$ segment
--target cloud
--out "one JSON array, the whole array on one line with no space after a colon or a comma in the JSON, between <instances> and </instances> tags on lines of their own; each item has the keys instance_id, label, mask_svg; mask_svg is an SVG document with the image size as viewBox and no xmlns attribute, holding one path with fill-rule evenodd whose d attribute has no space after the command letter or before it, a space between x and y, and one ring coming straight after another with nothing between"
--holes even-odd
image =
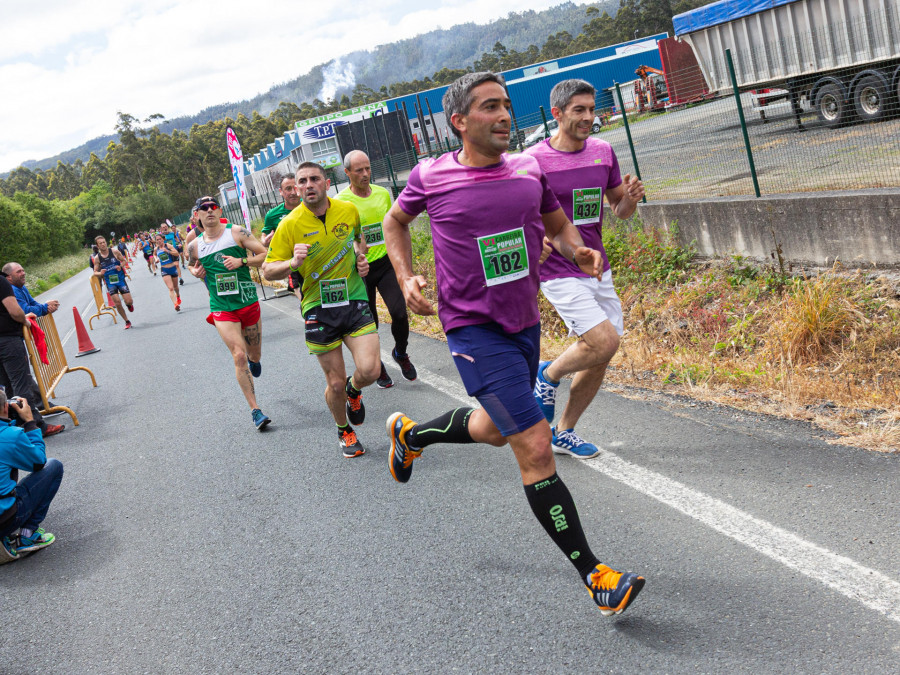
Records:
<instances>
[{"instance_id":1,"label":"cloud","mask_svg":"<svg viewBox=\"0 0 900 675\"><path fill-rule=\"evenodd\" d=\"M243 0L170 0L52 0L48 3L16 3L13 10L5 9L0 28L0 142L0 171L10 170L26 159L41 159L69 149L95 137L113 133L117 111L128 112L141 120L156 112L171 118L194 113L208 106L250 98L347 53L406 38L437 28L467 21L487 22L515 11L546 8L546 0L497 0L488 6L479 0L376 0L346 3L334 12L306 12L293 0L262 0L250 10ZM353 72L339 65L330 84L326 84L320 97L332 97L339 82L352 82Z\"/></svg>"}]
</instances>

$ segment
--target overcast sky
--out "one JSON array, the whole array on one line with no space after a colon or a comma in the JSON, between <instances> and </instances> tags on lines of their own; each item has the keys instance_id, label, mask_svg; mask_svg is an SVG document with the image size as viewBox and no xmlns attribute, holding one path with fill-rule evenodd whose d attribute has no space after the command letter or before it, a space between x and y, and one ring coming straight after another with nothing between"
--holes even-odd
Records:
<instances>
[{"instance_id":1,"label":"overcast sky","mask_svg":"<svg viewBox=\"0 0 900 675\"><path fill-rule=\"evenodd\" d=\"M513 12L546 8L563 0L376 0L316 3L311 0L71 0L0 0L0 172L8 171L24 161L42 159L77 146L90 139L113 132L118 110L142 119L159 112L169 119L198 112L207 106L250 98L309 71L311 67L355 50L370 48L438 28L470 21L485 23Z\"/></svg>"}]
</instances>

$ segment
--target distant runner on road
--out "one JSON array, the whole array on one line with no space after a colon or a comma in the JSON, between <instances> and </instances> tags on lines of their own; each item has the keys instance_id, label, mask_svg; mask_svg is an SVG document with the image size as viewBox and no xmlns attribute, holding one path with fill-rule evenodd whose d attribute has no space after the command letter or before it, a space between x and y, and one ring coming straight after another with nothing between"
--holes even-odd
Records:
<instances>
[{"instance_id":1,"label":"distant runner on road","mask_svg":"<svg viewBox=\"0 0 900 675\"><path fill-rule=\"evenodd\" d=\"M178 268L179 255L174 246L167 242L162 234L156 234L156 242L155 255L159 261L162 278L168 290L174 305L175 311L180 311L181 305L180 289L177 283L178 275Z\"/></svg>"},{"instance_id":2,"label":"distant runner on road","mask_svg":"<svg viewBox=\"0 0 900 675\"><path fill-rule=\"evenodd\" d=\"M93 258L94 274L104 280L108 292L111 296L118 312L125 322L125 329L129 329L133 326L126 314L123 305L123 300L129 311L134 312L133 298L125 279L125 271L126 261L123 255L116 249L110 249L105 238L101 236L96 236L95 241L99 251Z\"/></svg>"},{"instance_id":3,"label":"distant runner on road","mask_svg":"<svg viewBox=\"0 0 900 675\"><path fill-rule=\"evenodd\" d=\"M556 471L549 426L532 393L540 354L540 316L537 304L540 259L545 231L554 246L588 275L600 276L603 264L602 252L586 247L577 229L566 217L534 157L507 154L510 126L510 103L502 77L489 72L469 73L453 82L443 97L443 107L453 133L462 139L463 149L421 162L412 170L406 187L383 222L387 247L410 310L425 316L435 312L421 292L427 281L412 271L409 225L415 216L427 209L431 224L438 289L439 315L456 365L468 394L479 399L482 409L458 408L420 425L398 411L388 419L390 469L395 481L408 482L414 461L424 448L437 443L485 443L499 447L509 443L518 463L527 498L535 517L577 570L580 578L604 616L623 612L643 588L645 579L634 573L620 573L600 562L588 546L572 496Z\"/></svg>"},{"instance_id":4,"label":"distant runner on road","mask_svg":"<svg viewBox=\"0 0 900 675\"><path fill-rule=\"evenodd\" d=\"M156 268L156 263L154 253L154 245L148 233L142 233L139 243L149 271L150 271L155 275L157 275Z\"/></svg>"}]
</instances>

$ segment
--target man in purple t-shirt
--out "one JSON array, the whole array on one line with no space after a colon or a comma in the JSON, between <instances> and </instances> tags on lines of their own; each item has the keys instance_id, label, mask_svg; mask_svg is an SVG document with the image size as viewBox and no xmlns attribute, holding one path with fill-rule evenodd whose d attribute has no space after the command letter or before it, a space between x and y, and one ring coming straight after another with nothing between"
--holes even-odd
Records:
<instances>
[{"instance_id":1,"label":"man in purple t-shirt","mask_svg":"<svg viewBox=\"0 0 900 675\"><path fill-rule=\"evenodd\" d=\"M587 275L597 277L603 272L602 252L585 246L578 231L567 218L534 157L523 155L507 156L510 126L510 102L502 79L491 72L465 74L450 86L443 99L444 111L453 132L462 140L463 150L420 163L411 173L406 187L382 222L388 251L409 310L421 315L435 314L430 302L421 294L427 281L412 272L409 226L415 216L427 209L431 224L438 290L439 314L454 361L469 395L476 397L483 408L458 408L419 425L398 411L386 421L391 441L390 471L397 482L409 481L413 461L425 447L437 443L485 443L499 447L510 443L518 463L528 501L537 519L575 567L604 616L620 613L636 598L645 581L635 573L620 573L601 563L588 547L573 499L556 472L550 428L532 392L539 360L540 318L537 303L543 236Z\"/></svg>"},{"instance_id":2,"label":"man in purple t-shirt","mask_svg":"<svg viewBox=\"0 0 900 675\"><path fill-rule=\"evenodd\" d=\"M599 279L585 273L555 250L541 267L541 290L578 340L554 361L541 362L533 392L549 424L553 421L557 391L562 377L574 374L567 403L557 426L551 428L553 451L582 458L594 457L600 452L596 445L585 441L575 433L574 427L600 388L609 362L617 350L623 330L622 307L612 283L610 267L602 242L603 199L604 195L617 218L630 218L644 193L641 181L628 175L622 180L615 154L609 143L590 137L594 117L595 89L585 80L570 79L556 84L550 94L551 112L559 124L556 135L525 151L536 158L566 214L578 228L586 245L601 251L603 258L603 274Z\"/></svg>"}]
</instances>

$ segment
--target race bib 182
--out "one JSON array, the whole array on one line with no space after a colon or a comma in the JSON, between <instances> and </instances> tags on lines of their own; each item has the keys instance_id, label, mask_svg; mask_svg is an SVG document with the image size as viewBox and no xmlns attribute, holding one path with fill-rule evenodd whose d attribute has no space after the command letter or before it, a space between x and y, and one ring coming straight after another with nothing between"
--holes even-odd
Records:
<instances>
[{"instance_id":1,"label":"race bib 182","mask_svg":"<svg viewBox=\"0 0 900 675\"><path fill-rule=\"evenodd\" d=\"M524 231L524 227L513 230L477 238L478 247L484 270L487 287L510 282L528 276L529 272L529 266Z\"/></svg>"}]
</instances>

